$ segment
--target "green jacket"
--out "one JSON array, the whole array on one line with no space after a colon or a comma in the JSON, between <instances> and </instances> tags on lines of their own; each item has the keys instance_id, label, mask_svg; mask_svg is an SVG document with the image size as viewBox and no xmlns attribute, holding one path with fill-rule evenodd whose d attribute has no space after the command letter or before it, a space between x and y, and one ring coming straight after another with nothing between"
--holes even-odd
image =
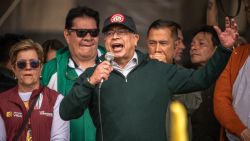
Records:
<instances>
[{"instance_id":1,"label":"green jacket","mask_svg":"<svg viewBox=\"0 0 250 141\"><path fill-rule=\"evenodd\" d=\"M220 46L216 51L211 59L206 66L198 70L188 69L182 68L175 65L167 64L154 60L150 60L147 56L137 51L139 64L130 72L126 78L119 71L113 70L111 73L108 80L103 82L100 92L100 100L102 127L104 141L166 141L166 132L165 123L167 106L171 96L176 93L185 93L193 91L196 91L207 88L213 83L214 83L226 65L231 53L232 52ZM89 68L84 74L80 76L67 96L63 99L59 109L61 117L65 120L73 119L81 116L86 108L89 108L93 121L97 128L97 141L101 141L101 128L98 110L98 85L94 86L89 83L87 77L91 76L95 68Z\"/></svg>"},{"instance_id":2,"label":"green jacket","mask_svg":"<svg viewBox=\"0 0 250 141\"><path fill-rule=\"evenodd\" d=\"M46 86L49 85L53 75L57 74L56 80L57 82L57 88L53 88L55 89L60 93L65 96L66 96L72 87L78 77L77 74L73 68L68 67L68 62L70 55L68 48L63 48L57 52L56 58L50 61L43 66L42 77L41 83ZM76 119L71 120L70 125L70 140L73 141L95 141L96 130L94 126L88 110L86 110L84 115L80 117L80 116ZM102 47L98 48L101 53L105 53L105 49Z\"/></svg>"}]
</instances>

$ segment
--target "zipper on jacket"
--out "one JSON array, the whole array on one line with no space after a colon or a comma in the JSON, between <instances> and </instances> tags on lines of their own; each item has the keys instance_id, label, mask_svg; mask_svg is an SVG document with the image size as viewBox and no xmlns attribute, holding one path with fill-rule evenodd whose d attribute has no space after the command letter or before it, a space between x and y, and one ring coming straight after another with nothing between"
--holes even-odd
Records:
<instances>
[{"instance_id":1,"label":"zipper on jacket","mask_svg":"<svg viewBox=\"0 0 250 141\"><path fill-rule=\"evenodd\" d=\"M138 66L140 66L144 63L145 59L144 61L143 59L141 63L137 63L139 64L137 65L128 73L126 77L123 75L125 79L126 84L128 81L128 79L127 79L130 74L135 70L138 68L140 67Z\"/></svg>"},{"instance_id":2,"label":"zipper on jacket","mask_svg":"<svg viewBox=\"0 0 250 141\"><path fill-rule=\"evenodd\" d=\"M147 62L148 58L143 58L142 61L137 64L127 75L128 76L125 76L120 72L119 71L114 69L113 71L116 73L121 75L124 79L127 84L128 81L128 77L130 74L131 73L136 69L140 67L138 66L140 66L145 63L146 60ZM139 59L139 58L138 57L138 59Z\"/></svg>"},{"instance_id":3,"label":"zipper on jacket","mask_svg":"<svg viewBox=\"0 0 250 141\"><path fill-rule=\"evenodd\" d=\"M113 71L119 75L123 76L121 77L124 78L124 79L127 84L127 77L125 77L122 73L117 70L114 69Z\"/></svg>"}]
</instances>

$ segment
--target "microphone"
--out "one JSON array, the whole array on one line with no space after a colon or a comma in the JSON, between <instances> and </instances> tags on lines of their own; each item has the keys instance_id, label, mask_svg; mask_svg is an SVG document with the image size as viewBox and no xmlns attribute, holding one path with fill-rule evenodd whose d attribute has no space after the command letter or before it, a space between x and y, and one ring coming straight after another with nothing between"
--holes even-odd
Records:
<instances>
[{"instance_id":1,"label":"microphone","mask_svg":"<svg viewBox=\"0 0 250 141\"><path fill-rule=\"evenodd\" d=\"M114 59L114 54L111 52L107 52L105 55L105 60L111 63L112 63L112 62ZM99 88L101 88L102 84L104 80L105 79L102 79L99 85Z\"/></svg>"},{"instance_id":2,"label":"microphone","mask_svg":"<svg viewBox=\"0 0 250 141\"><path fill-rule=\"evenodd\" d=\"M107 52L105 55L105 60L109 61L111 64L114 59L114 54L111 52Z\"/></svg>"}]
</instances>

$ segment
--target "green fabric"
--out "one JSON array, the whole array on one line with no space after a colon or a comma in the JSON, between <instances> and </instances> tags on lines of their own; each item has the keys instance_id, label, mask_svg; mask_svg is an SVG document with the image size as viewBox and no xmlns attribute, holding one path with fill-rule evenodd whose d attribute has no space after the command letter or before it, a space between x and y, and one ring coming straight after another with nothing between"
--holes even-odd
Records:
<instances>
[{"instance_id":1,"label":"green fabric","mask_svg":"<svg viewBox=\"0 0 250 141\"><path fill-rule=\"evenodd\" d=\"M43 68L42 75L41 83L44 85L48 85L49 82L51 78L51 76L57 72L57 74L58 92L65 96L66 96L72 87L75 82L77 77L78 77L77 74L73 68L68 67L68 62L70 55L68 48L65 48L58 51L57 54L56 58L50 61L46 64L45 64ZM88 109L86 109L84 113L80 118L74 119L70 121L70 140L73 141L95 141L95 134L96 130L91 118L90 114ZM105 49L102 47L97 48L103 53L105 52Z\"/></svg>"},{"instance_id":2,"label":"green fabric","mask_svg":"<svg viewBox=\"0 0 250 141\"><path fill-rule=\"evenodd\" d=\"M108 80L104 81L101 90L101 107L103 134L104 141L166 141L166 126L165 128L166 111L169 100L172 95L176 93L186 93L192 91L196 91L207 88L213 83L214 83L226 65L231 53L231 52L221 47L219 47L205 67L198 70L188 69L183 68L173 65L164 63L154 60L149 60L148 57L137 51L139 63L125 78L121 73L116 70L113 70L110 75ZM89 68L84 74L80 76L67 96L63 99L59 110L60 114L63 119L71 119L76 118L82 115L84 109L89 108L92 114L91 115L97 126L97 141L101 141L101 133L98 110L98 85L93 88L89 83L86 78L93 74L94 68Z\"/></svg>"}]
</instances>

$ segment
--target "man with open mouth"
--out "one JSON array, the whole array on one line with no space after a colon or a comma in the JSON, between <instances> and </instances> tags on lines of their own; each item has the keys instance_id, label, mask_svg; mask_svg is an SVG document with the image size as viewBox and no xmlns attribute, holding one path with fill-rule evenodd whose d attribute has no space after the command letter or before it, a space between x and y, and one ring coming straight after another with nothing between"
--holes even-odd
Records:
<instances>
[{"instance_id":1,"label":"man with open mouth","mask_svg":"<svg viewBox=\"0 0 250 141\"><path fill-rule=\"evenodd\" d=\"M167 106L171 96L176 93L182 93L200 90L207 88L218 78L226 65L231 53L231 49L237 37L237 26L235 22L230 23L228 18L226 18L226 28L223 32L217 27L215 27L222 43L218 48L206 66L198 70L186 69L174 65L161 62L157 60L149 59L148 55L144 54L136 49L139 37L134 21L131 17L121 13L117 13L112 15L105 20L103 30L106 51L114 53L114 60L103 61L93 68L87 69L84 74L80 76L67 96L63 100L60 106L60 115L65 120L77 118L82 115L85 109L89 108L92 118L97 129L96 141L166 141L165 116Z\"/></svg>"}]
</instances>

